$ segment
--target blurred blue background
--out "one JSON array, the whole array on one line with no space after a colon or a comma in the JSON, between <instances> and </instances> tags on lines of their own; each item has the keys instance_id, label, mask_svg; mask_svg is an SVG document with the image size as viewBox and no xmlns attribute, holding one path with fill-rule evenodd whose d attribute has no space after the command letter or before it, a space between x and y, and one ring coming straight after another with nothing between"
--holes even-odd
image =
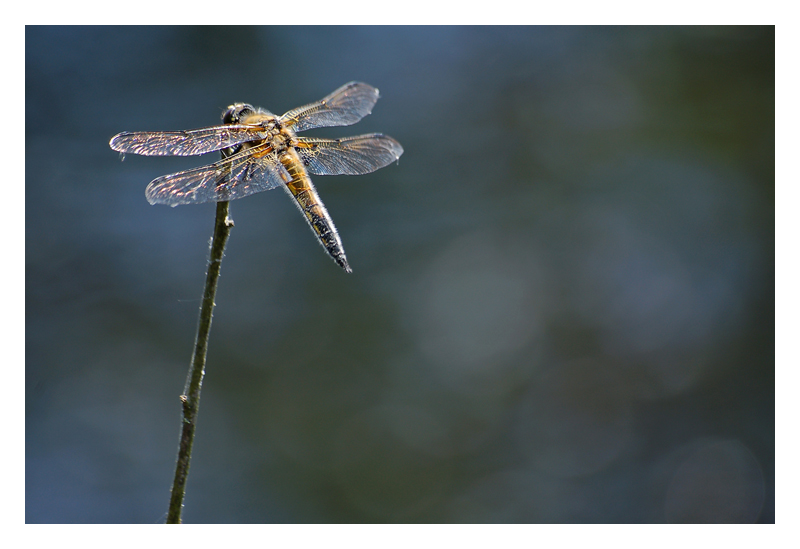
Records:
<instances>
[{"instance_id":1,"label":"blurred blue background","mask_svg":"<svg viewBox=\"0 0 800 549\"><path fill-rule=\"evenodd\" d=\"M234 227L222 268L184 517L185 522L775 522L774 231L774 29L770 27L262 27L26 27L26 260L26 521L30 523L154 523L164 521L180 429L179 399L190 359L215 206L149 206L143 189L154 177L212 162L217 158L120 158L107 143L119 131L187 129L217 124L225 106L246 101L278 113L321 98L351 79L373 84L383 95L370 116L353 127L310 131L308 135L329 137L383 131L406 148L400 161L368 176L313 178L341 234L354 274L346 275L324 252L285 193L268 191L230 204Z\"/></svg>"}]
</instances>

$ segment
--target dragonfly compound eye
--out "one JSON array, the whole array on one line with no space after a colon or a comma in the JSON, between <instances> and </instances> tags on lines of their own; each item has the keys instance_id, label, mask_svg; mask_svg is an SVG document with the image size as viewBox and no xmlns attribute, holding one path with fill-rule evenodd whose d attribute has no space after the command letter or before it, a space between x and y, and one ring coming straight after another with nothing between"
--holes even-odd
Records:
<instances>
[{"instance_id":1,"label":"dragonfly compound eye","mask_svg":"<svg viewBox=\"0 0 800 549\"><path fill-rule=\"evenodd\" d=\"M253 107L249 104L238 103L229 106L222 116L222 120L224 124L235 124L239 122L243 116L255 112Z\"/></svg>"}]
</instances>

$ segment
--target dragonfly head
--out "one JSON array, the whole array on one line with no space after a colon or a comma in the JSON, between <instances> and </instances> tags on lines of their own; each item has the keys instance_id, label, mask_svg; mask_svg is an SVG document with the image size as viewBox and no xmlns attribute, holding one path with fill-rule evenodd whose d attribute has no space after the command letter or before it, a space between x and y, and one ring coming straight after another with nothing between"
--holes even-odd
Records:
<instances>
[{"instance_id":1,"label":"dragonfly head","mask_svg":"<svg viewBox=\"0 0 800 549\"><path fill-rule=\"evenodd\" d=\"M238 124L242 118L256 112L253 106L249 104L237 103L229 106L222 116L222 120L224 124Z\"/></svg>"}]
</instances>

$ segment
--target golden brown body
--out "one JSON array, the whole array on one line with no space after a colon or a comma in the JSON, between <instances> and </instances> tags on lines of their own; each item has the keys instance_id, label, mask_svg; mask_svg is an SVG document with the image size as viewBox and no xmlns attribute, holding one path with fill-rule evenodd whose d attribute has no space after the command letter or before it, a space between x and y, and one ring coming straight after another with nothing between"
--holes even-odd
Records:
<instances>
[{"instance_id":1,"label":"golden brown body","mask_svg":"<svg viewBox=\"0 0 800 549\"><path fill-rule=\"evenodd\" d=\"M294 149L288 149L280 158L281 163L291 178L286 187L295 199L297 204L320 242L326 249L331 257L347 272L352 272L346 258L340 237L331 218L321 200L297 153Z\"/></svg>"}]
</instances>

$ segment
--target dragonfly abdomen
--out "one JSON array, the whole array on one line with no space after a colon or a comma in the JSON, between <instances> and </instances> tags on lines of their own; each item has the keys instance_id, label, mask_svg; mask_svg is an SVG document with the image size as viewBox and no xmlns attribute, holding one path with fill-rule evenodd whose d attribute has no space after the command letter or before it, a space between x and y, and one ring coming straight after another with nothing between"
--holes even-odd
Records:
<instances>
[{"instance_id":1,"label":"dragonfly abdomen","mask_svg":"<svg viewBox=\"0 0 800 549\"><path fill-rule=\"evenodd\" d=\"M292 149L288 149L280 158L281 163L291 179L286 184L287 189L295 199L296 203L320 242L337 264L341 266L348 273L352 272L347 261L340 237L330 216L320 198L297 153Z\"/></svg>"}]
</instances>

